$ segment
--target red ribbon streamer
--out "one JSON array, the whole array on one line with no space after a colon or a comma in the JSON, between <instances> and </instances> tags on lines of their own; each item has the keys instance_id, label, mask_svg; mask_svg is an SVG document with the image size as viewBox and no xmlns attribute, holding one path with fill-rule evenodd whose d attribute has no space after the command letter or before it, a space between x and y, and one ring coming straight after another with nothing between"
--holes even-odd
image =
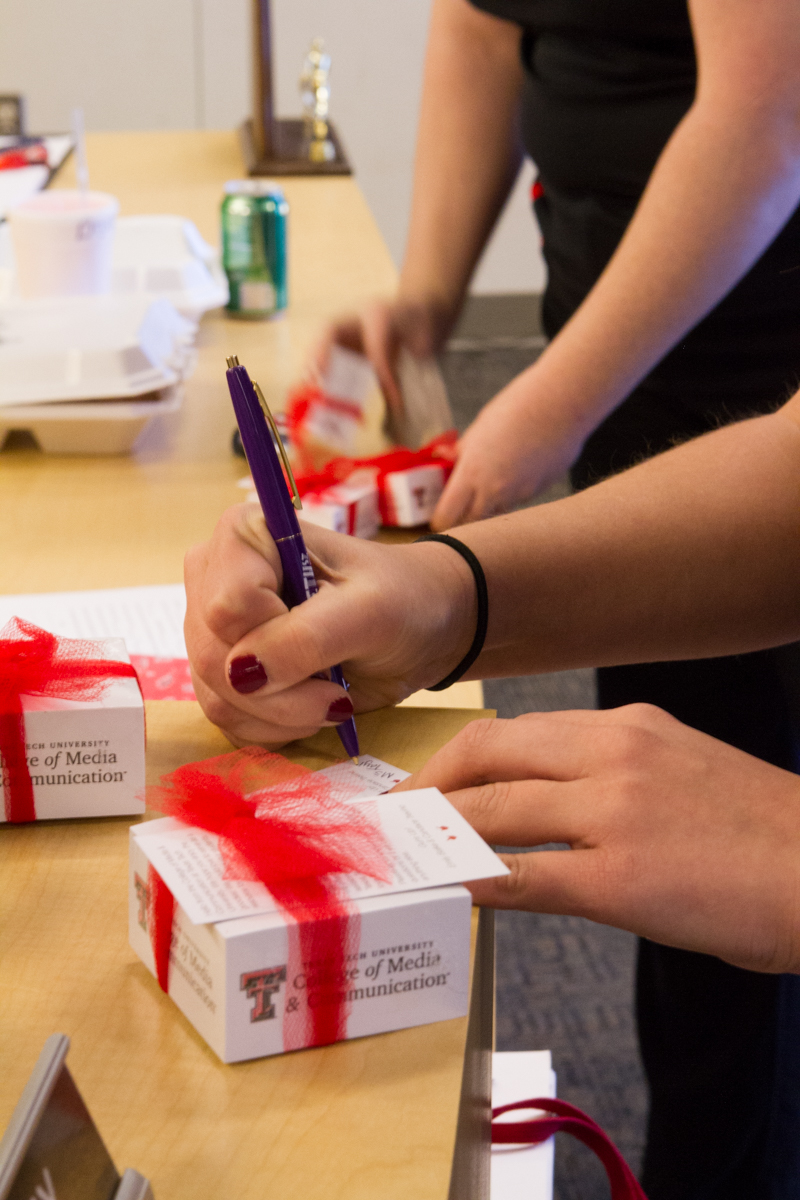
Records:
<instances>
[{"instance_id":1,"label":"red ribbon streamer","mask_svg":"<svg viewBox=\"0 0 800 1200\"><path fill-rule=\"evenodd\" d=\"M162 779L161 784L147 792L151 806L183 822L218 836L227 879L261 880L285 914L290 933L297 927L301 962L309 964L325 979L313 1007L307 1005L295 1045L311 1046L328 1044L346 1037L345 974L348 954L357 952L358 920L353 905L342 899L330 875L355 872L381 880L389 879L387 846L379 829L371 822L365 805L349 805L336 799L328 780L275 754L253 747L184 766ZM151 935L159 984L167 991L173 913L160 891L166 887L157 876L158 884L150 892Z\"/></svg>"},{"instance_id":2,"label":"red ribbon streamer","mask_svg":"<svg viewBox=\"0 0 800 1200\"><path fill-rule=\"evenodd\" d=\"M168 992L169 967L172 944L172 932L175 908L175 901L172 893L154 867L148 863L147 921L151 936L158 983L164 992Z\"/></svg>"},{"instance_id":3,"label":"red ribbon streamer","mask_svg":"<svg viewBox=\"0 0 800 1200\"><path fill-rule=\"evenodd\" d=\"M36 820L33 786L26 757L24 716L21 695L37 695L76 701L98 700L110 678L137 677L131 664L98 657L98 642L61 638L15 616L0 631L0 751L6 820L12 824Z\"/></svg>"},{"instance_id":4,"label":"red ribbon streamer","mask_svg":"<svg viewBox=\"0 0 800 1200\"><path fill-rule=\"evenodd\" d=\"M492 1123L492 1144L539 1144L557 1132L568 1132L593 1150L603 1164L611 1187L611 1200L647 1200L646 1195L622 1156L600 1126L578 1108L564 1101L548 1098L536 1098L493 1108L492 1120L509 1111L535 1109L554 1114L550 1117L533 1118L515 1123Z\"/></svg>"}]
</instances>

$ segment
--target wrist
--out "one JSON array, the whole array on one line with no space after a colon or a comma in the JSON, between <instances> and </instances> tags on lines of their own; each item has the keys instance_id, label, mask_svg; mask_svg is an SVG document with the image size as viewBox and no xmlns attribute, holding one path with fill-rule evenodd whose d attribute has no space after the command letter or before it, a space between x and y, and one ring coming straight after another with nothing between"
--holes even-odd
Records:
<instances>
[{"instance_id":1,"label":"wrist","mask_svg":"<svg viewBox=\"0 0 800 1200\"><path fill-rule=\"evenodd\" d=\"M411 275L406 275L405 269L402 274L396 297L396 305L420 313L429 326L436 353L443 346L457 319L463 302L463 294L452 292L425 279L416 279Z\"/></svg>"},{"instance_id":2,"label":"wrist","mask_svg":"<svg viewBox=\"0 0 800 1200\"><path fill-rule=\"evenodd\" d=\"M565 329L548 345L533 365L514 379L499 395L519 410L523 420L529 417L539 430L544 413L549 414L549 424L569 431L572 438L581 442L587 438L624 397L615 378L609 378L602 361L597 361L585 346L575 346Z\"/></svg>"},{"instance_id":3,"label":"wrist","mask_svg":"<svg viewBox=\"0 0 800 1200\"><path fill-rule=\"evenodd\" d=\"M475 585L476 613L476 624L473 639L467 652L449 673L429 690L442 691L464 677L481 653L486 637L488 621L488 595L486 581L482 566L476 555L465 543L449 534L443 533L431 533L419 538L418 542L433 542L447 546L462 558L470 569Z\"/></svg>"},{"instance_id":4,"label":"wrist","mask_svg":"<svg viewBox=\"0 0 800 1200\"><path fill-rule=\"evenodd\" d=\"M478 599L474 574L469 565L461 555L445 544L437 541L416 543L408 550L415 555L415 576L420 577L420 562L425 562L424 576L429 583L423 604L414 604L423 615L425 624L422 643L425 647L424 661L421 665L422 688L432 687L447 677L463 660L469 652L474 640L478 618Z\"/></svg>"}]
</instances>

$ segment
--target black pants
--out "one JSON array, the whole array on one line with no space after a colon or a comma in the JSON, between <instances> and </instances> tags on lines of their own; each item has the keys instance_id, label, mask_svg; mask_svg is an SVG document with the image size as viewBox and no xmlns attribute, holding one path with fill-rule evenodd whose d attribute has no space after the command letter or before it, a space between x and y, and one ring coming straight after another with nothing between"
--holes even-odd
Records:
<instances>
[{"instance_id":1,"label":"black pants","mask_svg":"<svg viewBox=\"0 0 800 1200\"><path fill-rule=\"evenodd\" d=\"M650 1111L642 1182L650 1200L788 1200L800 1197L800 977L751 973L704 955L672 949L642 940L639 947L636 1006L641 1054L650 1092ZM641 701L657 704L685 723L784 768L796 770L797 756L789 686L793 648L725 658L604 668L598 671L598 698L601 709ZM677 412L664 395L652 395L646 386L638 390L591 438L573 472L573 484L580 488L681 439L703 432L710 424Z\"/></svg>"},{"instance_id":2,"label":"black pants","mask_svg":"<svg viewBox=\"0 0 800 1200\"><path fill-rule=\"evenodd\" d=\"M800 977L768 975L742 970L708 956L673 949L640 940L637 973L637 1013L641 1053L650 1091L648 1134L642 1182L650 1200L782 1200L800 1196ZM602 669L598 674L599 704L603 708L641 700L657 704L685 722L785 768L794 767L794 746L774 651L729 658Z\"/></svg>"},{"instance_id":3,"label":"black pants","mask_svg":"<svg viewBox=\"0 0 800 1200\"><path fill-rule=\"evenodd\" d=\"M755 974L710 958L641 941L637 981L637 1010L641 1052L652 1099L642 1184L651 1200L800 1200L800 978ZM725 422L772 409L788 397L800 381L800 209L741 282L662 361L626 401L590 436L572 473L574 487L581 488ZM781 767L796 769L790 694L781 665L790 651L773 651L732 658L608 668L597 672L600 708L641 701L657 704L684 722ZM543 311L546 334L554 336L592 288L623 234L637 201L601 194L560 194L544 180L544 192L535 203L549 275Z\"/></svg>"}]
</instances>

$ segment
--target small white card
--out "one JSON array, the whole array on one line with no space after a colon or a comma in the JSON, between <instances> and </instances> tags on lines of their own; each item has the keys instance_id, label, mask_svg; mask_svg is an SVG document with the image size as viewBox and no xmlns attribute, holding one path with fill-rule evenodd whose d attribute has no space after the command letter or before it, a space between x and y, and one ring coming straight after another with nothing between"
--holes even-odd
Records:
<instances>
[{"instance_id":1,"label":"small white card","mask_svg":"<svg viewBox=\"0 0 800 1200\"><path fill-rule=\"evenodd\" d=\"M335 799L344 801L383 794L403 780L409 777L409 773L391 765L375 757L361 754L357 764L350 761L343 761L317 773L328 779L332 786Z\"/></svg>"},{"instance_id":2,"label":"small white card","mask_svg":"<svg viewBox=\"0 0 800 1200\"><path fill-rule=\"evenodd\" d=\"M329 350L327 364L321 380L322 389L326 395L353 402L363 408L370 390L376 384L375 376L371 364L365 356L334 344Z\"/></svg>"},{"instance_id":3,"label":"small white card","mask_svg":"<svg viewBox=\"0 0 800 1200\"><path fill-rule=\"evenodd\" d=\"M355 899L464 882L507 874L509 870L442 794L435 787L388 795L367 797L352 802L369 805L371 818L379 825L389 848L389 880L385 882L357 874L332 876L342 898ZM190 920L199 925L279 910L267 888L259 882L228 880L223 877L224 869L217 836L168 818L134 827L134 836Z\"/></svg>"}]
</instances>

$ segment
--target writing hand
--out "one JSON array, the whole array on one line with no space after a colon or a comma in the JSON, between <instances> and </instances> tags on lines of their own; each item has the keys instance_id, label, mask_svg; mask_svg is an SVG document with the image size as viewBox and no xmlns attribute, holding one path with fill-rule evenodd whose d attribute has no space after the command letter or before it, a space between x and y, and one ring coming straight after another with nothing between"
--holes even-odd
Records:
<instances>
[{"instance_id":1,"label":"writing hand","mask_svg":"<svg viewBox=\"0 0 800 1200\"><path fill-rule=\"evenodd\" d=\"M476 603L473 575L460 557L436 542L413 546L384 546L304 525L303 531L320 589L317 595L290 611L280 597L280 561L258 505L239 505L224 513L210 541L188 551L185 566L187 605L185 632L197 697L207 716L235 742L279 746L348 716L348 697L357 712L392 704L446 676L467 652L475 629ZM350 687L349 695L326 678L327 669L340 662Z\"/></svg>"}]
</instances>

